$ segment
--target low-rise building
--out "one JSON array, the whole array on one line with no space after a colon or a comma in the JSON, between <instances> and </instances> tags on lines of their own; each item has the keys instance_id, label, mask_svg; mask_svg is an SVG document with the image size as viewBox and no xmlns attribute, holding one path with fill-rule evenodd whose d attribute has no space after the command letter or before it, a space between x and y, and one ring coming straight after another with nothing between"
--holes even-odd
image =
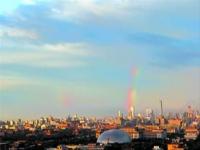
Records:
<instances>
[{"instance_id":1,"label":"low-rise building","mask_svg":"<svg viewBox=\"0 0 200 150\"><path fill-rule=\"evenodd\" d=\"M185 133L184 138L187 140L194 140L198 137L199 133L200 132L196 129L198 128L192 127L188 127L185 129Z\"/></svg>"},{"instance_id":2,"label":"low-rise building","mask_svg":"<svg viewBox=\"0 0 200 150\"><path fill-rule=\"evenodd\" d=\"M174 127L180 127L182 123L182 120L180 119L169 119L168 121L168 125Z\"/></svg>"},{"instance_id":3,"label":"low-rise building","mask_svg":"<svg viewBox=\"0 0 200 150\"><path fill-rule=\"evenodd\" d=\"M160 129L158 130L144 130L143 134L143 138L148 139L165 139L167 136L166 131Z\"/></svg>"},{"instance_id":4,"label":"low-rise building","mask_svg":"<svg viewBox=\"0 0 200 150\"><path fill-rule=\"evenodd\" d=\"M167 146L167 150L184 150L184 148L179 144L171 143L173 144L168 144Z\"/></svg>"},{"instance_id":5,"label":"low-rise building","mask_svg":"<svg viewBox=\"0 0 200 150\"><path fill-rule=\"evenodd\" d=\"M139 139L140 138L140 134L139 131L138 131L131 127L124 127L126 128L121 128L121 130L129 134L129 136L133 139Z\"/></svg>"}]
</instances>

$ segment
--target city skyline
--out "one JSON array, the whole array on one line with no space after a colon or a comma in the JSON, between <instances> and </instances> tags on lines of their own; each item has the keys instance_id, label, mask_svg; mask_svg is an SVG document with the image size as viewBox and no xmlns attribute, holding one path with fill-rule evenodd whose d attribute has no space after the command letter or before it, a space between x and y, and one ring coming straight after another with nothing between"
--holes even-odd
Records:
<instances>
[{"instance_id":1,"label":"city skyline","mask_svg":"<svg viewBox=\"0 0 200 150\"><path fill-rule=\"evenodd\" d=\"M37 118L43 116L65 116L69 114L80 114L88 116L103 116L114 115L119 110L124 112L128 112L128 108L133 105L139 113L147 108L151 108L160 113L160 100L163 99L163 107L165 112L180 112L185 110L189 104L195 109L200 110L200 2L197 0L179 0L175 2L171 0L162 1L156 0L138 0L134 1L130 0L111 0L107 1L93 0L57 0L56 2L51 0L9 0L0 2L0 120L23 118Z\"/></svg>"}]
</instances>

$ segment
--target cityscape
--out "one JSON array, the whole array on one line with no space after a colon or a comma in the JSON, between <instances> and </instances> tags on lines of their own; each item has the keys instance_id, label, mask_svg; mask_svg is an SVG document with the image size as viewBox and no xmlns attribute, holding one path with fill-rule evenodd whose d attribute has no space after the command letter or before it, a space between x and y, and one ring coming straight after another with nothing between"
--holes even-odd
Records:
<instances>
[{"instance_id":1,"label":"cityscape","mask_svg":"<svg viewBox=\"0 0 200 150\"><path fill-rule=\"evenodd\" d=\"M72 149L83 150L90 149L88 150L113 149L138 150L142 149L149 150L149 149L156 150L192 150L190 149L198 150L200 147L200 112L194 109L190 106L182 113L175 113L164 114L163 111L162 101L160 101L160 115L155 115L152 109L147 108L144 113L135 113L133 105L131 106L129 112L125 116L121 111L117 112L115 116L101 118L80 116L76 114L73 116L68 116L65 118L57 118L50 116L41 118L34 120L22 120L20 119L16 120L0 121L0 146L1 150L8 149L14 150L23 149L36 149L59 150Z\"/></svg>"},{"instance_id":2,"label":"cityscape","mask_svg":"<svg viewBox=\"0 0 200 150\"><path fill-rule=\"evenodd\" d=\"M0 150L200 150L200 13L200 0L0 0Z\"/></svg>"}]
</instances>

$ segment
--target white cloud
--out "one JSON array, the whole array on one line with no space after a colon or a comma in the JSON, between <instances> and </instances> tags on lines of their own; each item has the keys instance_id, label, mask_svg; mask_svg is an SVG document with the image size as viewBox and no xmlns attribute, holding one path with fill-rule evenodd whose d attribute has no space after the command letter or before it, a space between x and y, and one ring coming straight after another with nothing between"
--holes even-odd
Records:
<instances>
[{"instance_id":1,"label":"white cloud","mask_svg":"<svg viewBox=\"0 0 200 150\"><path fill-rule=\"evenodd\" d=\"M18 28L14 27L12 27L4 26L0 25L0 38L8 37L15 38L25 38L32 39L36 39L38 38L38 34L32 31Z\"/></svg>"},{"instance_id":2,"label":"white cloud","mask_svg":"<svg viewBox=\"0 0 200 150\"><path fill-rule=\"evenodd\" d=\"M3 47L4 51L0 53L0 64L18 64L26 66L42 67L53 68L58 68L75 67L88 65L86 61L81 60L81 58L91 55L88 45L83 43L60 43L58 44L54 44L34 45L23 45L23 48L21 46L17 48L20 49L20 48L25 49L23 51L17 50L9 52L4 48Z\"/></svg>"},{"instance_id":3,"label":"white cloud","mask_svg":"<svg viewBox=\"0 0 200 150\"><path fill-rule=\"evenodd\" d=\"M74 55L89 55L88 51L84 49L88 48L86 47L88 46L84 43L61 43L57 44L53 44L55 45L50 44L46 44L42 46L42 49L49 51L55 52L66 53Z\"/></svg>"},{"instance_id":4,"label":"white cloud","mask_svg":"<svg viewBox=\"0 0 200 150\"><path fill-rule=\"evenodd\" d=\"M92 17L115 17L111 19L123 17L133 16L139 14L137 13L141 13L139 16L143 13L147 13L146 15L150 14L153 12L168 13L177 15L173 13L176 12L180 15L183 13L183 16L188 14L188 12L187 8L195 8L196 11L199 7L194 5L198 4L198 0L193 0L193 2L192 2L185 0L178 0L176 3L172 0L162 0L164 1L156 0L58 0L51 3L52 12L51 12L53 16L61 19L75 21L84 21ZM181 9L177 12L177 7ZM193 12L190 16L194 15L194 13ZM126 19L128 18L123 18Z\"/></svg>"},{"instance_id":5,"label":"white cloud","mask_svg":"<svg viewBox=\"0 0 200 150\"><path fill-rule=\"evenodd\" d=\"M126 30L131 29L132 31L136 30L138 31L154 33L176 38L181 39L186 39L190 36L191 37L199 37L195 29L192 33L190 29L188 31L188 24L199 21L199 1L197 0L187 1L189 0L177 0L175 3L174 0L162 0L164 1L156 0L57 0L50 4L51 11L49 11L49 15L54 18L79 24L89 23L101 25L108 27L110 26L119 27L119 30L123 29ZM180 27L180 22L183 24ZM183 22L185 19L185 23Z\"/></svg>"},{"instance_id":6,"label":"white cloud","mask_svg":"<svg viewBox=\"0 0 200 150\"><path fill-rule=\"evenodd\" d=\"M76 22L87 21L87 20L92 18L98 20L97 18L101 17L102 18L108 18L112 17L112 19L123 19L123 18L138 12L138 10L141 11L140 9L146 8L150 6L154 3L155 0L147 1L149 0L144 0L140 1L136 0L135 1L131 0L108 0L104 1L96 0L59 0L55 2L54 2L52 6L52 10L51 14L52 16L57 18Z\"/></svg>"}]
</instances>

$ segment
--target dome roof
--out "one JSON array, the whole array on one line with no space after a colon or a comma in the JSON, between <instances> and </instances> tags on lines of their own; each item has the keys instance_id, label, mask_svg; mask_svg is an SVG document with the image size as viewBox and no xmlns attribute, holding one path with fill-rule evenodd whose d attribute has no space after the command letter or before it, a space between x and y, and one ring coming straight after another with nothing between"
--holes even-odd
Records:
<instances>
[{"instance_id":1,"label":"dome roof","mask_svg":"<svg viewBox=\"0 0 200 150\"><path fill-rule=\"evenodd\" d=\"M121 130L117 129L110 129L112 130L108 130L102 133L97 140L97 143L103 144L107 144L110 143L110 144L114 143L123 144L127 143L131 143L131 139L127 133Z\"/></svg>"}]
</instances>

